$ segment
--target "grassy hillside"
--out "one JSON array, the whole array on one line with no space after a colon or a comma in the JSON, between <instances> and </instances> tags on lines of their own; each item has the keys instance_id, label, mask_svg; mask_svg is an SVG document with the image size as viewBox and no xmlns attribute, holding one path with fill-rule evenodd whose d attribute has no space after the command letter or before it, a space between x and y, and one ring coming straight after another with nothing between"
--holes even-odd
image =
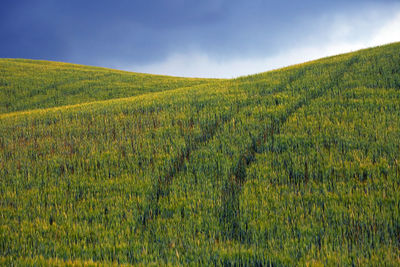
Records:
<instances>
[{"instance_id":1,"label":"grassy hillside","mask_svg":"<svg viewBox=\"0 0 400 267\"><path fill-rule=\"evenodd\" d=\"M126 72L102 68L85 66L65 63L22 59L0 59L0 113L42 108L70 105L94 101L133 96L153 92L168 90L182 87L186 87L213 81L210 79L204 79L182 78Z\"/></svg>"},{"instance_id":2,"label":"grassy hillside","mask_svg":"<svg viewBox=\"0 0 400 267\"><path fill-rule=\"evenodd\" d=\"M179 87L130 97L70 106L0 114L0 264L99 264L122 263L127 264L214 265L379 265L383 263L394 266L400 263L400 45L396 43L237 79L206 82Z\"/></svg>"}]
</instances>

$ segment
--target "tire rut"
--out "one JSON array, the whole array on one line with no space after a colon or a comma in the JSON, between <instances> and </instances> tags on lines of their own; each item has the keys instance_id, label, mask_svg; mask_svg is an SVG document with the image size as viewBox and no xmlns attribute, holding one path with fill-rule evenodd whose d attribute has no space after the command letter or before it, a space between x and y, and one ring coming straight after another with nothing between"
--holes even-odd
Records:
<instances>
[{"instance_id":1,"label":"tire rut","mask_svg":"<svg viewBox=\"0 0 400 267\"><path fill-rule=\"evenodd\" d=\"M270 121L260 135L256 137L252 137L251 143L240 156L238 161L232 169L223 186L221 194L221 207L219 207L220 222L220 226L222 230L222 234L225 238L230 239L242 240L245 233L240 226L240 205L239 200L243 184L246 182L247 178L246 170L255 160L256 153L264 146L267 140L271 138L273 139L275 134L279 133L281 128L291 115L304 106L308 105L314 100L322 96L329 91L330 88L338 85L344 74L357 60L352 59L345 65L343 70L339 70L331 77L331 81L321 89L311 92L289 107L279 116L274 118L270 116Z\"/></svg>"}]
</instances>

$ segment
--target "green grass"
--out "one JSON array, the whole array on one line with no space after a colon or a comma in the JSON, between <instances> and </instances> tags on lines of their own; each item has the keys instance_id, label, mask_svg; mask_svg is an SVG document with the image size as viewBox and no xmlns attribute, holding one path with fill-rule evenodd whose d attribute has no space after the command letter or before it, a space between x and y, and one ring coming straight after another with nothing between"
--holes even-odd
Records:
<instances>
[{"instance_id":1,"label":"green grass","mask_svg":"<svg viewBox=\"0 0 400 267\"><path fill-rule=\"evenodd\" d=\"M175 89L181 87L188 87L204 83L212 82L212 79L207 79L183 78L127 72L109 69L56 62L20 59L0 59L0 113L52 107L77 104L88 102L134 96L154 92Z\"/></svg>"},{"instance_id":2,"label":"green grass","mask_svg":"<svg viewBox=\"0 0 400 267\"><path fill-rule=\"evenodd\" d=\"M400 265L400 43L388 45L323 59L274 71L228 80L187 79L136 74L65 64L29 61L30 67L24 66L24 61L1 60L2 92L16 90L16 98L0 106L4 110L0 117L0 265L41 265L129 264L138 265L292 265ZM87 82L71 82L65 88L61 80L79 78ZM74 97L69 93L80 88ZM38 72L31 64L39 64ZM48 84L58 84L53 89Z\"/></svg>"}]
</instances>

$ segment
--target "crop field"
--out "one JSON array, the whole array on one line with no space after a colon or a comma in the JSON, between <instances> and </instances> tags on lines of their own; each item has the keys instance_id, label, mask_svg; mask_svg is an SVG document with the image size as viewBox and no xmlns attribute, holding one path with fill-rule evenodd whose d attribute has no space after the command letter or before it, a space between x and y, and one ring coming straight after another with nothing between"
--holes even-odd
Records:
<instances>
[{"instance_id":1,"label":"crop field","mask_svg":"<svg viewBox=\"0 0 400 267\"><path fill-rule=\"evenodd\" d=\"M113 70L103 68L78 65L56 62L34 60L16 59L0 59L0 113L61 106L104 100L134 96L152 92L156 92L174 89L181 87L188 87L212 81L212 79L196 79L173 77L135 73Z\"/></svg>"},{"instance_id":2,"label":"crop field","mask_svg":"<svg viewBox=\"0 0 400 267\"><path fill-rule=\"evenodd\" d=\"M388 45L322 59L277 70L235 79L193 79L133 73L61 63L26 60L0 59L0 265L131 265L297 266L400 265L400 42Z\"/></svg>"}]
</instances>

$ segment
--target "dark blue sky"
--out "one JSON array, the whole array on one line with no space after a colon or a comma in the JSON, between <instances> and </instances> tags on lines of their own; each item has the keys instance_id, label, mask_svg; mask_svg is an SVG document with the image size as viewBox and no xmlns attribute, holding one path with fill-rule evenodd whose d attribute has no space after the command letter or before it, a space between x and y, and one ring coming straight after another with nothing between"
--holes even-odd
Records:
<instances>
[{"instance_id":1,"label":"dark blue sky","mask_svg":"<svg viewBox=\"0 0 400 267\"><path fill-rule=\"evenodd\" d=\"M360 1L314 1L308 0L296 1L282 0L278 1L192 0L116 0L112 1L72 0L63 1L49 0L3 0L0 12L0 57L43 59L109 67L136 71L188 76L212 76L229 77L261 71L317 57L392 41L400 40L400 32L383 32L389 27L395 28L400 20L400 0Z\"/></svg>"}]
</instances>

